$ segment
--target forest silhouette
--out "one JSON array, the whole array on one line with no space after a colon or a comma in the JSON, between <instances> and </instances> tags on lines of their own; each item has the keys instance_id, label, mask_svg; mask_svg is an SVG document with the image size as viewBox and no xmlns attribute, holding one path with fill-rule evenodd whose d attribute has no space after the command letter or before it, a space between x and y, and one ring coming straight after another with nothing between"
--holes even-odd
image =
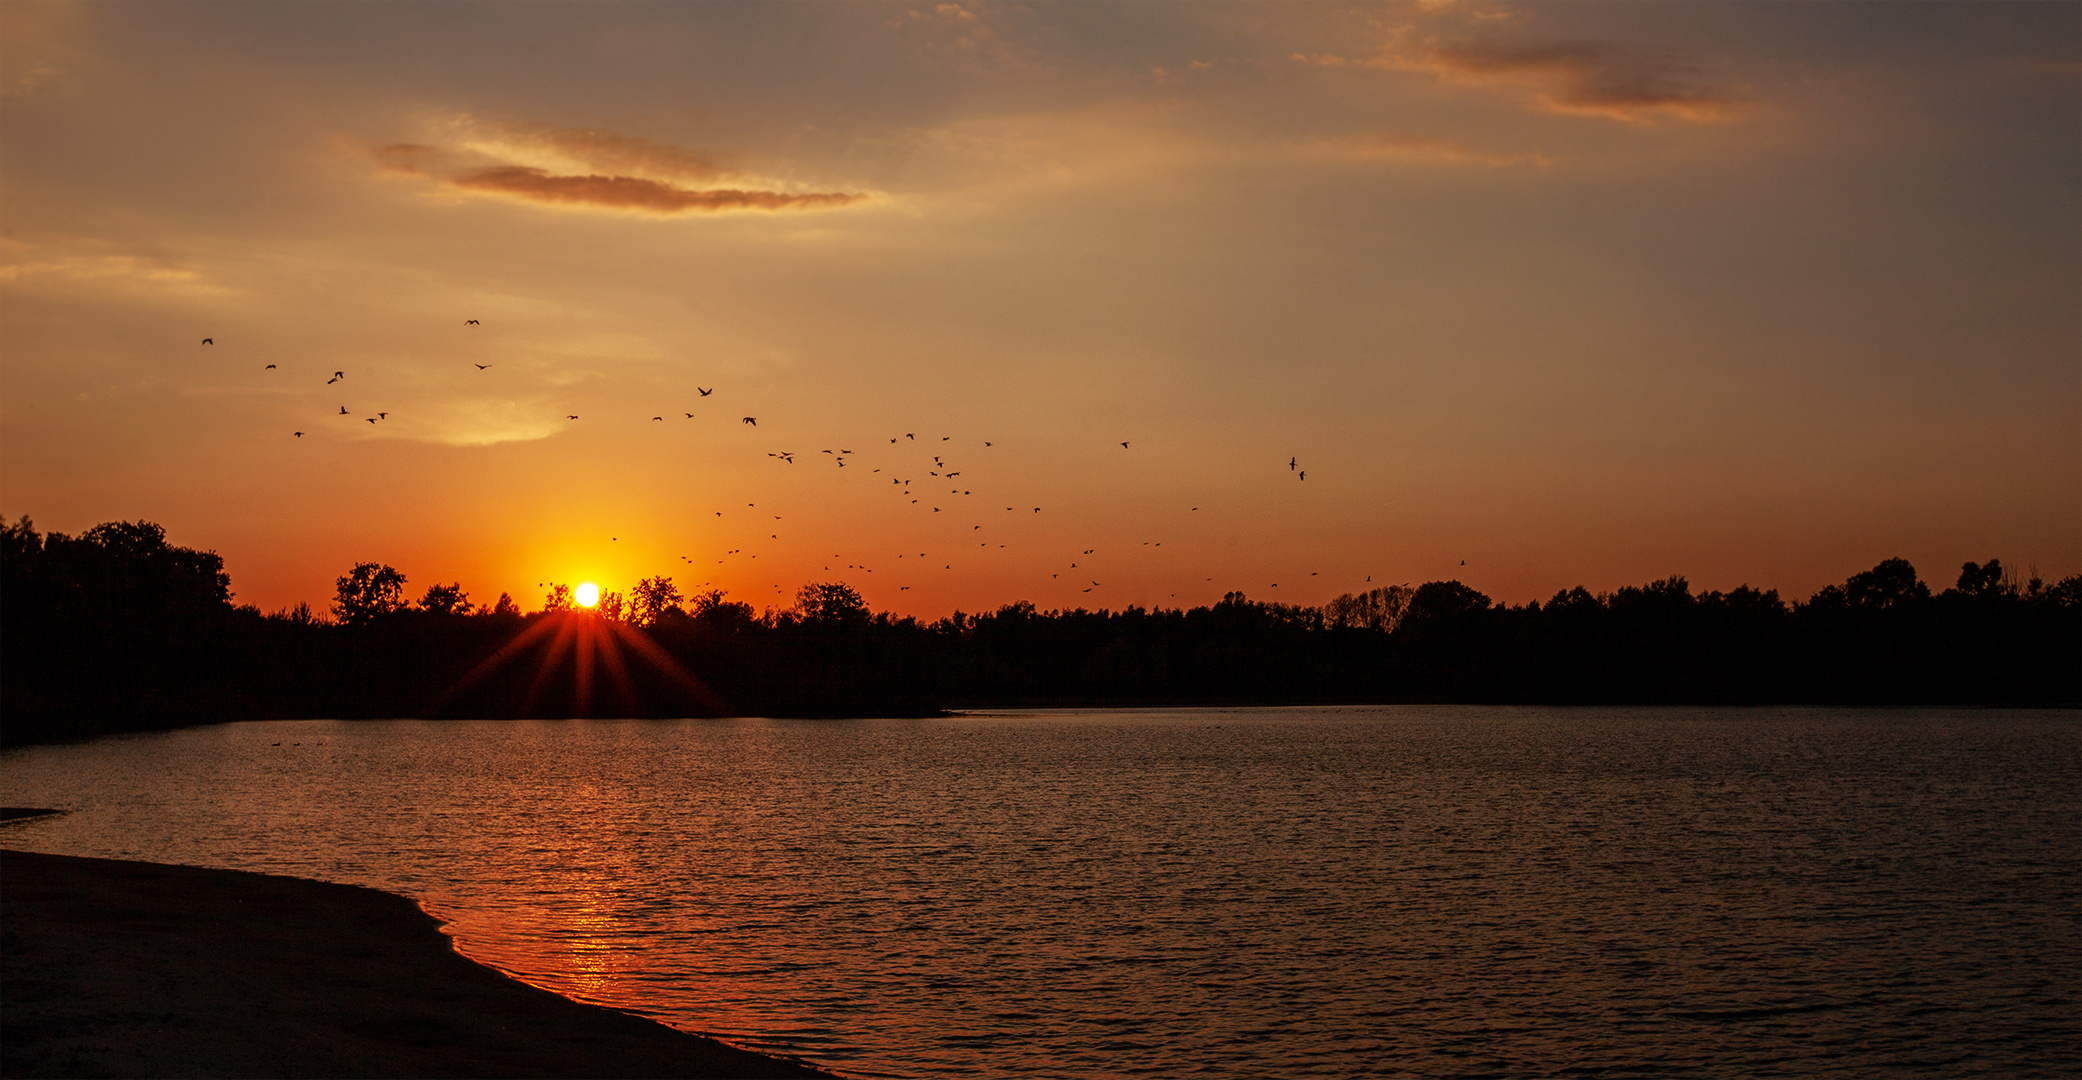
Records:
<instances>
[{"instance_id":1,"label":"forest silhouette","mask_svg":"<svg viewBox=\"0 0 2082 1080\"><path fill-rule=\"evenodd\" d=\"M759 611L717 589L686 597L663 575L579 610L567 585L552 586L541 610L524 613L508 594L479 605L458 585L435 583L411 600L406 575L382 563L359 563L340 576L329 612L237 605L220 555L172 545L157 524L111 521L74 536L38 533L27 517L0 524L0 735L10 745L237 719L417 717L913 716L962 707L1107 707L1358 703L2082 705L2082 577L2023 581L1996 560L1964 564L1953 586L1934 593L1906 560L1890 559L1799 602L1747 587L1695 594L1682 576L1596 595L1578 586L1543 602L1503 605L1456 580L1380 588L1313 607L1255 601L1233 591L1216 604L1188 609L1042 610L1025 601L929 621L874 611L844 582L805 584L791 607Z\"/></svg>"}]
</instances>

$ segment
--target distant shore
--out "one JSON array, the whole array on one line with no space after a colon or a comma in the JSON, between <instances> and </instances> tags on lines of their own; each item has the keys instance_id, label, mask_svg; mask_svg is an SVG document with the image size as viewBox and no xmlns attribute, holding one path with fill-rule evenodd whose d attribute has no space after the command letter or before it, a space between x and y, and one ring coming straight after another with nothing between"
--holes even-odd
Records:
<instances>
[{"instance_id":1,"label":"distant shore","mask_svg":"<svg viewBox=\"0 0 2082 1080\"><path fill-rule=\"evenodd\" d=\"M828 1077L810 1066L741 1050L620 1011L579 1003L524 984L460 956L432 918L409 899L374 889L245 872L8 851L0 852L0 1071L8 1076L549 1077Z\"/></svg>"}]
</instances>

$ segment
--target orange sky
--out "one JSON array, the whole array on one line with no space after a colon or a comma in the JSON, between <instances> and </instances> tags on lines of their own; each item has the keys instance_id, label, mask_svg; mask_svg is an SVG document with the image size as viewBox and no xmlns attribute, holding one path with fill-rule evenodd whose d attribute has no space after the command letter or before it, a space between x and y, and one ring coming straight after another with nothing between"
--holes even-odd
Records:
<instances>
[{"instance_id":1,"label":"orange sky","mask_svg":"<svg viewBox=\"0 0 2082 1080\"><path fill-rule=\"evenodd\" d=\"M767 606L811 580L848 580L878 608L931 616L1027 598L1045 607L1210 603L1226 591L1307 604L1373 585L1454 577L1511 602L1687 574L1698 589L1750 583L1797 596L1899 554L1938 586L1990 555L2053 578L2082 571L2082 9L2072 5L995 5L8 4L0 13L0 508L60 532L142 517L226 558L240 603L322 605L352 562L390 562L419 590L437 580L540 607L538 582L595 580L612 590L654 573Z\"/></svg>"}]
</instances>

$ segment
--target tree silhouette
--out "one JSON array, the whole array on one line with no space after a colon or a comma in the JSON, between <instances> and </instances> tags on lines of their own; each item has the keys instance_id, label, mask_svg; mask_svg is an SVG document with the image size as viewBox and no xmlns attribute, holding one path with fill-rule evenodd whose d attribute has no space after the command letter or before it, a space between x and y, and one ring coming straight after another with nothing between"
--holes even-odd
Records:
<instances>
[{"instance_id":1,"label":"tree silhouette","mask_svg":"<svg viewBox=\"0 0 2082 1080\"><path fill-rule=\"evenodd\" d=\"M336 596L332 606L336 616L341 622L353 625L365 624L374 618L404 609L403 590L407 580L403 574L388 565L373 563L357 563L348 574L336 579Z\"/></svg>"},{"instance_id":2,"label":"tree silhouette","mask_svg":"<svg viewBox=\"0 0 2082 1080\"><path fill-rule=\"evenodd\" d=\"M798 590L794 612L803 622L834 625L847 624L865 624L871 617L870 609L858 591L841 582L809 583Z\"/></svg>"},{"instance_id":3,"label":"tree silhouette","mask_svg":"<svg viewBox=\"0 0 2082 1080\"><path fill-rule=\"evenodd\" d=\"M473 610L467 594L458 583L430 585L419 602L419 608L430 613L445 615L470 615Z\"/></svg>"},{"instance_id":4,"label":"tree silhouette","mask_svg":"<svg viewBox=\"0 0 2082 1080\"><path fill-rule=\"evenodd\" d=\"M661 575L640 580L632 589L630 595L630 620L644 627L655 625L664 616L667 610L677 608L683 597L669 578Z\"/></svg>"},{"instance_id":5,"label":"tree silhouette","mask_svg":"<svg viewBox=\"0 0 2082 1080\"><path fill-rule=\"evenodd\" d=\"M545 597L543 612L550 613L569 611L573 605L570 586L566 584L553 583L550 587L550 591Z\"/></svg>"}]
</instances>

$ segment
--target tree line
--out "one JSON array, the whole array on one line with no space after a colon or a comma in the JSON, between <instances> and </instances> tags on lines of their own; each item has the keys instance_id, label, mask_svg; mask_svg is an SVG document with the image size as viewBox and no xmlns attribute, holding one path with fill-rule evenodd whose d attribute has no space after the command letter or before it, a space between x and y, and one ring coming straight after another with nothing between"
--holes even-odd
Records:
<instances>
[{"instance_id":1,"label":"tree line","mask_svg":"<svg viewBox=\"0 0 2082 1080\"><path fill-rule=\"evenodd\" d=\"M758 610L715 589L684 596L668 576L653 576L579 611L568 586L552 585L540 609L524 613L509 594L479 605L456 583L431 583L413 599L406 575L384 563L359 563L340 576L328 611L301 605L270 613L236 603L221 556L170 544L157 524L111 521L76 536L38 534L27 517L0 524L0 739L14 743L238 718L460 716L918 715L955 707L1125 706L1433 702L1556 704L2082 704L2082 577L2023 580L1997 560L1964 564L1952 585L1936 592L1902 559L1890 559L1799 601L1747 587L1695 593L1682 576L1599 594L1578 587L1526 605L1501 604L1456 580L1389 586L1311 606L1254 601L1236 591L1205 607L1041 610L1027 601L928 621L874 610L844 582L806 584L790 606Z\"/></svg>"}]
</instances>

